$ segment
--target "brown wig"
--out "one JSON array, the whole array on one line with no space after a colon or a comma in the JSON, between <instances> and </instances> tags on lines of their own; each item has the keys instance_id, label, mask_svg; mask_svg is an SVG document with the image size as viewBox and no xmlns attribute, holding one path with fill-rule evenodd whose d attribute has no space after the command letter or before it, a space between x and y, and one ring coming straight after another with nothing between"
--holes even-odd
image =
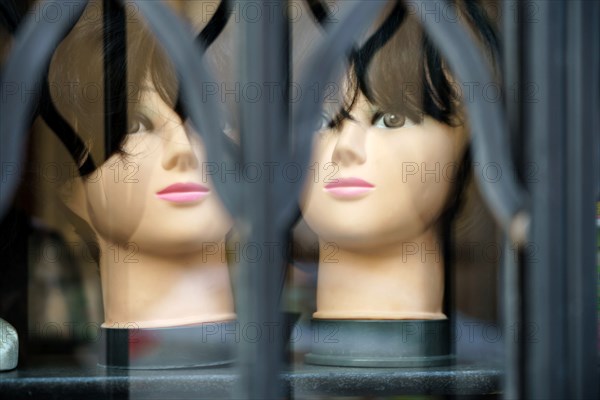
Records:
<instances>
[{"instance_id":1,"label":"brown wig","mask_svg":"<svg viewBox=\"0 0 600 400\"><path fill-rule=\"evenodd\" d=\"M140 13L126 12L124 25L115 20L108 27L118 39L105 43L103 21L100 1L95 0L90 2L82 17L56 50L50 65L48 79L49 99L42 99L52 102L56 109L85 145L86 148L72 155L80 167L89 156L96 160L95 166L99 166L115 153L123 154L122 148L127 134L140 123L140 99L142 91L148 88L154 89L169 106L174 107L177 96L178 82L173 66L158 43L141 18ZM120 105L126 104L127 130L109 130L111 138L105 138L105 104L111 105L110 112L118 112ZM112 98L105 99L104 59L106 54L126 54L125 59L116 59L116 65L113 66L111 79L115 79L122 84L115 92L111 92ZM126 101L121 97L124 93L126 97ZM55 132L59 137L62 132ZM85 174L93 172L88 169Z\"/></svg>"}]
</instances>

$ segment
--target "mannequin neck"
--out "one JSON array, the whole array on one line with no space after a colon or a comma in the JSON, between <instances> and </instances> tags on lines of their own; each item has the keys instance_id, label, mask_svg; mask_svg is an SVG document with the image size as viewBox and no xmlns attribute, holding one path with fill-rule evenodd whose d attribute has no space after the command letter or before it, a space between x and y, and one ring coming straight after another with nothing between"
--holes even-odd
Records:
<instances>
[{"instance_id":1,"label":"mannequin neck","mask_svg":"<svg viewBox=\"0 0 600 400\"><path fill-rule=\"evenodd\" d=\"M435 233L432 229L416 238L371 251L358 250L321 241L317 291L317 310L312 317L320 319L445 319L442 309L444 286L444 273L442 251L442 246Z\"/></svg>"},{"instance_id":2,"label":"mannequin neck","mask_svg":"<svg viewBox=\"0 0 600 400\"><path fill-rule=\"evenodd\" d=\"M111 328L148 328L169 327L235 319L233 298L225 252L224 241L219 244L219 250L214 254L207 254L200 251L184 255L168 256L150 254L140 250L131 244L118 245L100 239L100 263L105 321L102 327Z\"/></svg>"}]
</instances>

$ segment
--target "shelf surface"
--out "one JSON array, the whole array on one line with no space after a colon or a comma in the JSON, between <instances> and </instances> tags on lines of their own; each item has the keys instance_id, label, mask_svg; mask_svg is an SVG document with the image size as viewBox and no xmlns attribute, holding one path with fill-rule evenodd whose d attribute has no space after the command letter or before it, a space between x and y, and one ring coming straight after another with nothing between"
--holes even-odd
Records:
<instances>
[{"instance_id":1,"label":"shelf surface","mask_svg":"<svg viewBox=\"0 0 600 400\"><path fill-rule=\"evenodd\" d=\"M29 366L0 374L0 397L13 399L22 398L40 399L95 398L163 399L174 398L227 398L233 395L238 376L234 367L164 370L118 370L89 365L82 365L68 359L49 358L37 361ZM344 396L369 394L381 396L399 394L489 394L498 393L500 389L501 367L492 364L472 363L443 367L421 368L357 368L314 366L302 364L295 364L292 371L282 372L282 378L294 397L332 395Z\"/></svg>"}]
</instances>

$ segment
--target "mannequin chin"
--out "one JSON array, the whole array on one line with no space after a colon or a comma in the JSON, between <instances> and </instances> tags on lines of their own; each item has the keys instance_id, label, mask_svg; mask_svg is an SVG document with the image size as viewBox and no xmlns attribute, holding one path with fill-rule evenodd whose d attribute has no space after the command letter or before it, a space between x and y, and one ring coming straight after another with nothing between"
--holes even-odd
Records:
<instances>
[{"instance_id":1,"label":"mannequin chin","mask_svg":"<svg viewBox=\"0 0 600 400\"><path fill-rule=\"evenodd\" d=\"M375 119L372 112L373 106L360 93L350 113L353 119L345 119L338 128L326 128L316 135L312 162L319 167L323 178L307 182L301 202L302 213L306 222L319 237L320 253L317 293L317 310L313 317L318 319L443 319L444 268L438 220L447 204L458 166L465 148L466 136L463 127L451 127L426 116L420 123L407 119L402 122L392 114L384 114Z\"/></svg>"},{"instance_id":2,"label":"mannequin chin","mask_svg":"<svg viewBox=\"0 0 600 400\"><path fill-rule=\"evenodd\" d=\"M72 182L72 190L67 205L76 214L91 226L98 239L105 319L103 326L107 328L149 328L177 326L235 319L233 299L224 245L226 233L231 229L232 221L220 201L208 176L202 174L205 150L202 141L152 89L144 90L140 102L144 120L126 137L122 153L114 154L96 171L87 177Z\"/></svg>"}]
</instances>

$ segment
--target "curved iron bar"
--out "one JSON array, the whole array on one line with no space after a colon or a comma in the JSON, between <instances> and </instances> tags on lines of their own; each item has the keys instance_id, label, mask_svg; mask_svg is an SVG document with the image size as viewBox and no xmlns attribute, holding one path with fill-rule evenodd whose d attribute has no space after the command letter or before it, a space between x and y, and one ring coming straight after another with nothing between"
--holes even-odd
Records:
<instances>
[{"instance_id":1,"label":"curved iron bar","mask_svg":"<svg viewBox=\"0 0 600 400\"><path fill-rule=\"evenodd\" d=\"M370 90L366 80L366 73L370 63L377 52L388 43L391 38L397 33L406 16L406 11L402 3L398 2L375 33L366 41L364 45L359 48L355 49L349 59L354 62L354 67L356 71L359 82L359 86L365 95L370 96Z\"/></svg>"},{"instance_id":2,"label":"curved iron bar","mask_svg":"<svg viewBox=\"0 0 600 400\"><path fill-rule=\"evenodd\" d=\"M460 82L472 81L491 82L491 76L474 43L463 27L443 19L439 22L420 14L422 25L448 62ZM502 172L511 165L510 151L507 140L504 140L506 129L502 111L498 105L485 101L480 93L467 105L469 118L472 128L473 159L481 165L498 165ZM376 12L375 7L369 10L358 5L350 12L350 16L332 30L314 53L309 61L302 88L310 82L317 82L323 84L332 77L336 64L352 46L353 33L360 31L364 25L372 19ZM528 219L525 209L526 195L524 191L510 175L506 174L501 181L492 182L477 174L477 178L485 199L496 218L504 229L519 243L523 243L525 239ZM297 103L292 128L295 133L295 149L294 160L302 167L302 171L307 171L310 154L310 147L323 102L324 93L320 93L319 102L313 102L308 99ZM283 212L278 215L279 220L287 221L296 203L287 204ZM423 12L427 3L441 7L446 3L439 0L418 0L421 5L418 9ZM296 202L300 195L300 188L294 187L291 194Z\"/></svg>"},{"instance_id":3,"label":"curved iron bar","mask_svg":"<svg viewBox=\"0 0 600 400\"><path fill-rule=\"evenodd\" d=\"M197 43L202 55L207 50L222 32L225 28L231 16L232 10L231 0L222 0L214 14L209 21L196 38ZM185 108L182 102L180 93L178 93L178 97L174 109L175 111L183 121L187 118Z\"/></svg>"},{"instance_id":4,"label":"curved iron bar","mask_svg":"<svg viewBox=\"0 0 600 400\"><path fill-rule=\"evenodd\" d=\"M401 26L402 22L406 16L405 8L401 2L397 2L393 9L375 33L369 37L363 45L359 48L354 48L349 58L350 62L354 61L361 90L368 94L368 86L364 80L368 66L374 55L391 39ZM314 17L322 28L326 28L331 23L329 12L327 5L319 0L306 0L311 11Z\"/></svg>"},{"instance_id":5,"label":"curved iron bar","mask_svg":"<svg viewBox=\"0 0 600 400\"><path fill-rule=\"evenodd\" d=\"M306 88L318 82L318 88L323 88L334 76L335 71L341 60L348 57L354 46L355 40L361 31L367 28L381 11L386 3L382 2L358 2L341 17L339 22L332 26L330 31L311 56L301 80L301 87ZM305 177L311 156L312 140L315 133L315 127L320 117L325 93L321 92L316 103L313 98L306 97L294 104L291 127L294 138L294 154L292 154L292 162L299 165ZM288 192L288 202L282 205L282 210L277 210L276 223L285 226L296 216L297 202L301 193L302 185L293 185Z\"/></svg>"},{"instance_id":6,"label":"curved iron bar","mask_svg":"<svg viewBox=\"0 0 600 400\"><path fill-rule=\"evenodd\" d=\"M425 16L424 11L432 8L426 4L432 4L439 9L443 8L447 3L441 0L418 0L421 24L446 60L459 82L492 82L491 75L473 40L461 25L443 18L436 20ZM473 160L481 165L498 165L501 173L510 171L511 161L509 142L507 136L506 119L499 104L486 101L481 91L475 91L474 99L466 104L471 128L471 140L473 151ZM512 174L505 173L497 183L486 179L480 174L475 174L484 197L493 214L505 231L511 235L512 239L522 244L525 240L528 218L525 211L526 203L526 193L519 185ZM518 222L520 227L514 226Z\"/></svg>"},{"instance_id":7,"label":"curved iron bar","mask_svg":"<svg viewBox=\"0 0 600 400\"><path fill-rule=\"evenodd\" d=\"M88 153L86 157L78 168L78 172L82 176L86 175L94 171L97 167L85 144L71 126L58 111L55 106L48 90L47 72L43 79L39 110L39 114L50 128L56 135L76 161L79 161L84 154ZM230 0L222 0L214 15L198 36L196 37L201 49L205 50L212 44L223 30L229 20L232 9ZM0 4L0 16L11 34L15 33L18 26L23 18L16 10L10 7L6 2L2 1ZM180 116L185 119L183 108L178 98L176 109Z\"/></svg>"},{"instance_id":8,"label":"curved iron bar","mask_svg":"<svg viewBox=\"0 0 600 400\"><path fill-rule=\"evenodd\" d=\"M138 0L119 0L123 3L131 2L135 4L175 65L181 81L186 83L182 88L182 99L186 106L186 110L198 132L204 139L208 164L220 170L234 171L240 167L233 149L227 145L225 135L221 134L221 129L219 123L221 116L221 110L216 100L212 97L202 98L202 86L204 82L209 82L211 76L198 51L198 45L181 24L177 16L165 5L159 2L153 2ZM213 182L216 190L223 203L232 216L237 216L239 212L240 189L238 185L230 185L218 177Z\"/></svg>"},{"instance_id":9,"label":"curved iron bar","mask_svg":"<svg viewBox=\"0 0 600 400\"><path fill-rule=\"evenodd\" d=\"M41 94L38 111L32 118L36 118L39 113L48 126L57 136L75 160L79 161L84 154L89 152L87 147L68 122L62 116L56 108L51 98L49 90L48 77L47 71L42 81ZM0 16L11 35L14 35L23 18L17 11L12 8L5 2L0 2ZM83 176L92 172L97 168L91 154L89 154L78 168L79 175Z\"/></svg>"},{"instance_id":10,"label":"curved iron bar","mask_svg":"<svg viewBox=\"0 0 600 400\"><path fill-rule=\"evenodd\" d=\"M374 54L390 40L394 33L398 30L405 15L405 10L401 3L398 3L392 10L375 33L368 38L363 46L359 48L353 44L347 52L347 58L351 63L355 61L355 67L360 80L360 86L364 91L367 87L362 76ZM286 202L289 191L296 190L292 188L281 192L285 195L283 200L278 198L280 206L286 209L281 216L283 225L292 223L298 219L298 211L294 201L290 205ZM309 6L313 14L318 21L322 28L328 29L332 21L319 19L320 12L320 7L328 7L319 0L313 1L307 0ZM293 183L284 181L278 182L282 187L289 186L293 186ZM326 85L319 83L318 88ZM289 160L283 160L284 163Z\"/></svg>"},{"instance_id":11,"label":"curved iron bar","mask_svg":"<svg viewBox=\"0 0 600 400\"><path fill-rule=\"evenodd\" d=\"M27 82L34 86L41 82L45 86L47 78L39 79L40 72L52 55L53 50L76 23L88 2L87 0L78 0L77 13L67 12L64 2L54 1L64 9L61 15L69 15L68 20L54 21L42 21L37 25L31 17L25 21L23 32L17 40L5 69L3 82ZM1 114L11 116L0 121L0 133L2 140L0 155L5 164L21 165L24 148L25 121L36 105L37 96L28 95L24 102L5 101L0 108ZM51 103L40 109L43 118L71 153L85 150L85 145ZM0 216L5 211L17 186L19 176L11 175L6 177L6 181L0 194ZM224 140L216 140L218 150L225 147L226 151L209 152L209 159L218 169L225 162L215 157L210 160L212 154L234 154L233 149L228 145L219 146ZM96 168L94 161L88 158L80 168L80 173L84 174ZM204 125L219 125L203 122L207 119L197 115L191 119L200 127ZM232 213L235 207L229 200L237 196L222 196L228 198L222 201ZM208 106L196 97L196 110L201 109L200 114ZM31 48L39 48L43 51L37 51L33 60L27 54ZM215 185L218 193L223 190L220 180L216 179ZM211 149L212 135L205 135L207 146ZM17 20L11 20L10 28L16 29ZM210 130L210 127L203 127L212 132L218 132L221 128ZM19 67L19 63L30 67L25 69ZM47 92L47 87L43 87L42 96ZM207 112L206 115L219 115L214 112ZM165 7L161 12L169 12ZM202 66L197 71L206 70ZM3 93L7 86L2 85ZM46 35L46 29L52 33ZM143 3L140 8L146 8ZM55 29L48 29L51 25ZM10 96L4 92L3 96ZM169 46L171 49L178 46ZM149 8L156 7L152 4Z\"/></svg>"},{"instance_id":12,"label":"curved iron bar","mask_svg":"<svg viewBox=\"0 0 600 400\"><path fill-rule=\"evenodd\" d=\"M6 83L28 84L32 87L39 87L48 62L56 48L66 33L72 28L83 13L87 0L75 0L69 1L68 8L66 2L46 0L46 3L56 4L64 18L59 21L42 19L36 21L34 15L27 17L24 21L20 32L15 39L13 49L4 69L0 91L3 100L0 105L0 161L20 167L24 157L27 127L31 114L34 110L39 96L35 93L13 92L8 93ZM6 212L19 181L19 175L8 175L0 191L0 217ZM79 6L73 7L74 3Z\"/></svg>"}]
</instances>

